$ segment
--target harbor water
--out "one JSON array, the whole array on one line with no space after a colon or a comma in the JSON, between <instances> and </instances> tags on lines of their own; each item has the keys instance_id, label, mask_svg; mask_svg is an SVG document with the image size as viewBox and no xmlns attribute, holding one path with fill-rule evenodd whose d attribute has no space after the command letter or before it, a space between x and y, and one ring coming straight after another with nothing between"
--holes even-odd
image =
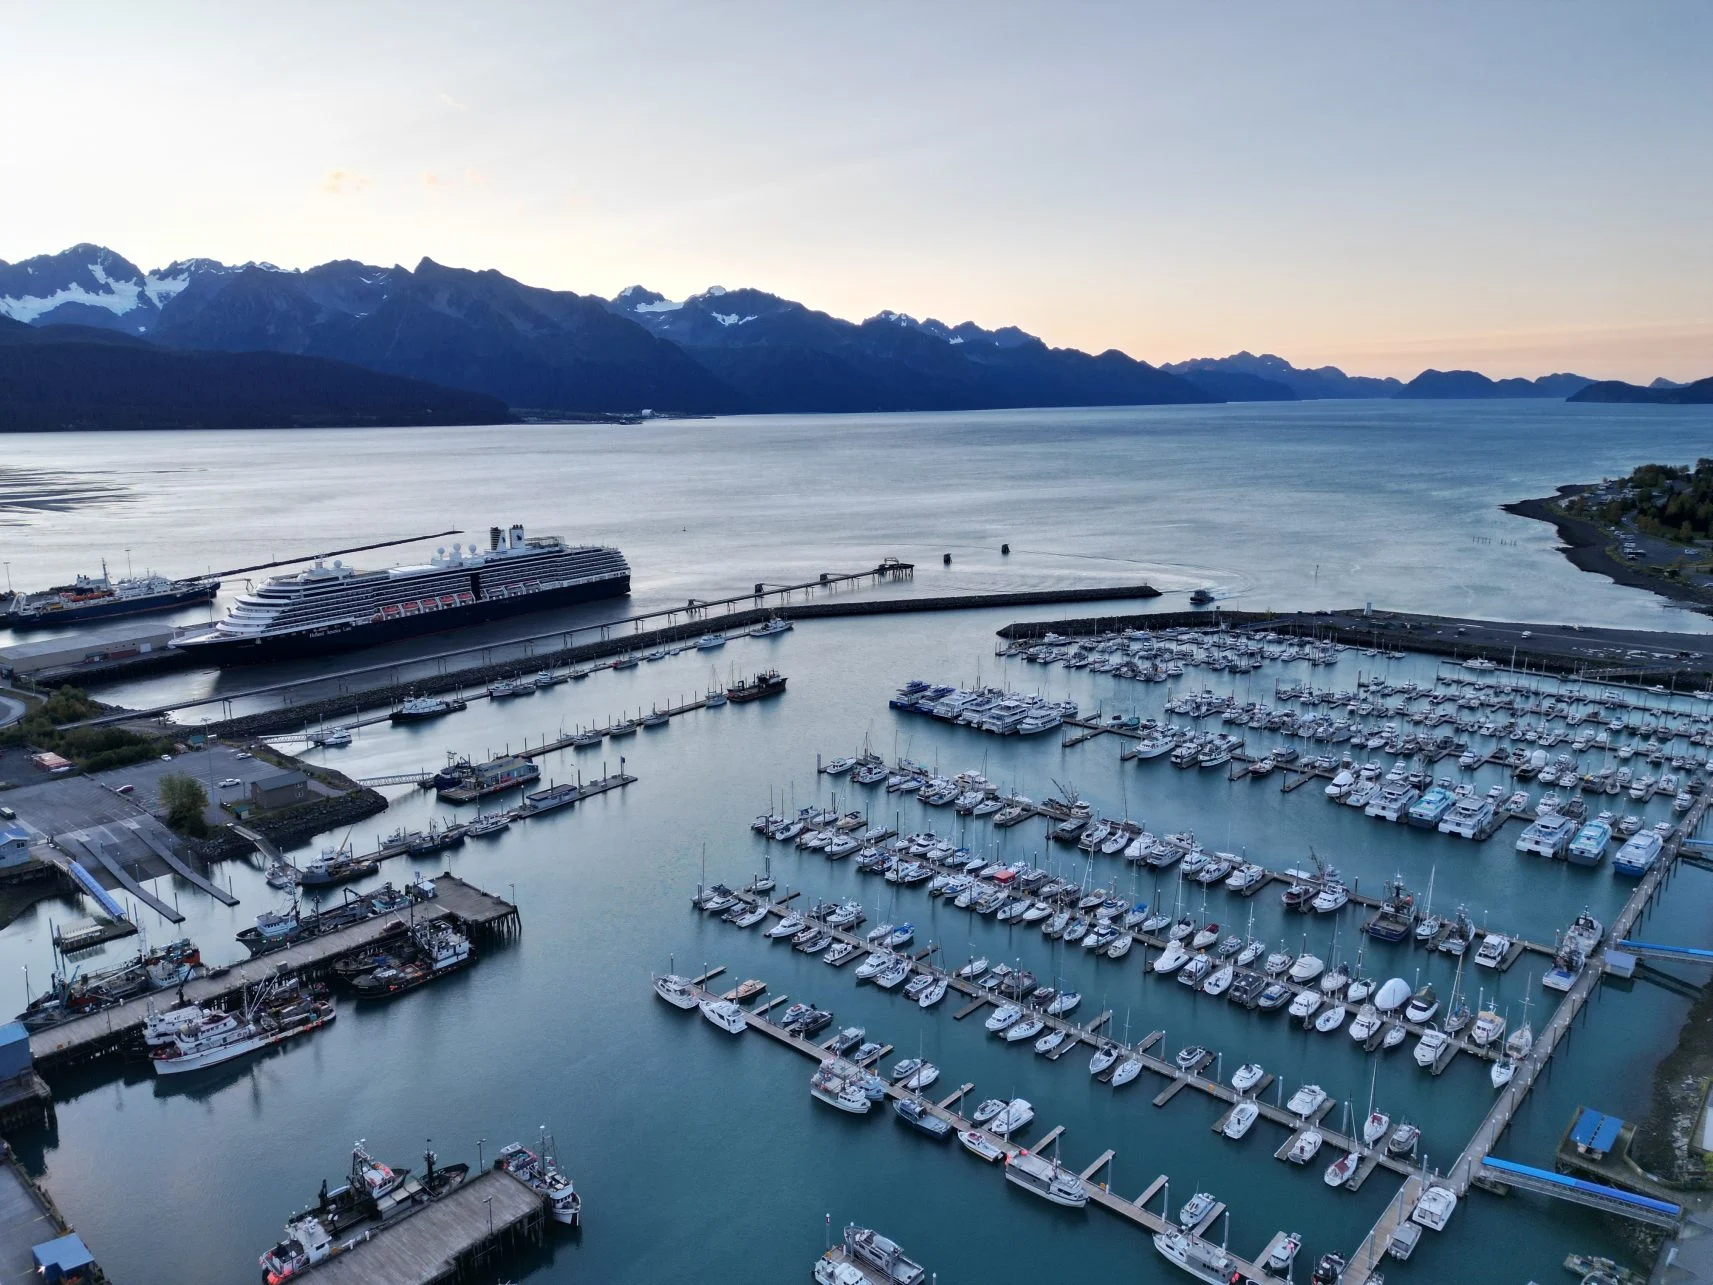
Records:
<instances>
[{"instance_id":1,"label":"harbor water","mask_svg":"<svg viewBox=\"0 0 1713 1285\"><path fill-rule=\"evenodd\" d=\"M1201 1190L1229 1204L1231 1248L1252 1255L1281 1227L1304 1234L1304 1256L1354 1248L1397 1183L1379 1171L1354 1195L1271 1157L1284 1134L1264 1123L1236 1144L1210 1130L1224 1106L1189 1092L1156 1109L1152 1074L1119 1091L1089 1079L1085 1054L1052 1063L954 1017L953 999L928 1012L779 944L689 909L698 881L740 883L764 866L807 897L861 899L873 923L913 921L918 943L1020 963L1083 992L1082 1019L1110 1009L1118 1036L1164 1028L1163 1055L1194 1042L1298 1084L1315 1082L1362 1114L1370 1101L1421 1126L1428 1164L1448 1167L1492 1099L1485 1066L1461 1056L1436 1079L1400 1049L1365 1057L1343 1031L1325 1036L1143 973L1141 951L1114 962L1008 927L750 832L755 814L831 798L905 832L930 829L1011 859L1034 856L1080 878L1091 863L1029 822L1010 831L815 772L816 758L872 750L990 779L1040 800L1063 782L1097 808L1277 867L1306 864L1311 849L1369 894L1396 873L1443 912L1548 943L1584 906L1608 923L1632 885L1610 873L1517 855L1518 822L1480 844L1371 820L1305 789L1119 760L1121 739L997 738L887 709L905 679L997 683L1153 717L1165 695L1205 687L1269 701L1275 677L1349 690L1365 672L1431 681L1434 661L1345 654L1335 668L1272 665L1246 677L1195 670L1159 686L994 657L994 630L1012 620L1074 613L1042 608L809 622L767 641L744 638L409 727L362 726L349 747L309 753L356 778L437 768L449 751L480 757L687 696L772 663L791 678L782 699L682 714L665 727L542 759L544 780L626 768L638 782L428 860L391 862L374 882L446 869L520 904L524 930L464 972L380 1006L346 1003L333 1026L251 1062L168 1085L138 1068L100 1067L58 1083L58 1129L18 1147L117 1281L246 1281L288 1217L341 1175L355 1139L389 1162L418 1165L427 1138L444 1161L473 1161L546 1125L585 1198L585 1231L505 1270L527 1281L805 1280L829 1218L880 1227L948 1282L1033 1283L1052 1262L1114 1280L1180 1280L1137 1230L1097 1209L1071 1213L1030 1197L958 1149L909 1132L887 1111L846 1118L809 1099L810 1062L754 1032L735 1038L654 998L650 973L724 965L719 988L752 976L821 1008L943 1071L936 1097L972 1080L974 1098L1024 1096L1037 1112L1024 1140L1062 1124L1061 1159L1077 1170L1113 1147L1113 1189L1133 1196L1167 1173L1173 1209ZM130 546L173 575L396 535L505 520L619 544L636 568L635 610L901 557L917 561L916 593L1150 580L1171 591L1211 583L1244 608L1351 605L1646 627L1703 628L1704 620L1575 570L1554 551L1551 528L1498 513L1498 503L1702 449L1709 419L1648 408L1369 404L720 422L595 429L519 428L500 438L413 431L117 437L100 443L102 499L7 513L44 584ZM1543 1166L1579 1103L1639 1120L1687 1002L1662 988L1605 983L1496 1151ZM1389 1280L1552 1280L1567 1249L1625 1255L1625 1228L1534 1197L1475 1194ZM1185 911L1298 948L1354 957L1365 911L1287 918L1276 885L1253 898L1184 889ZM253 861L218 868L241 902L231 909L166 878L152 886L187 915L177 929L144 912L151 941L190 935L214 963L242 956L232 935L280 900ZM1543 956L1528 954L1502 976L1466 967L1463 983L1540 1028L1557 996L1538 985ZM1707 946L1705 873L1683 869L1644 924L1652 939ZM49 900L0 933L0 974L46 976L50 926L84 911ZM1368 943L1362 971L1451 987L1449 957ZM455 813L426 793L403 787L351 843ZM136 705L256 679L187 672L100 693ZM1096 855L1091 877L1137 900L1173 902L1179 885ZM4 438L10 468L64 471L66 438Z\"/></svg>"}]
</instances>

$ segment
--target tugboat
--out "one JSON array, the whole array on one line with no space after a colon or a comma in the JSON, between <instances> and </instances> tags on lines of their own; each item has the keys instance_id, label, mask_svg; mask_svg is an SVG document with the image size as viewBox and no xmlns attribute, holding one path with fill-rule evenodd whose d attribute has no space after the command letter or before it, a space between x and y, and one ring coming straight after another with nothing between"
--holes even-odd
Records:
<instances>
[{"instance_id":1,"label":"tugboat","mask_svg":"<svg viewBox=\"0 0 1713 1285\"><path fill-rule=\"evenodd\" d=\"M507 1145L499 1152L499 1160L505 1169L543 1197L555 1222L575 1228L580 1227L581 1197L575 1190L572 1180L558 1169L551 1137L542 1131L539 1153L532 1152L515 1142Z\"/></svg>"}]
</instances>

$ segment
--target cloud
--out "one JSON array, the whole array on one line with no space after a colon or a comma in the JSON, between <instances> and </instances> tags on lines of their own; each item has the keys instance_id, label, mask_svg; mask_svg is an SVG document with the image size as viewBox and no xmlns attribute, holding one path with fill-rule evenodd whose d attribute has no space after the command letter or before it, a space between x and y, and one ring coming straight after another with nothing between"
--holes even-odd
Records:
<instances>
[{"instance_id":1,"label":"cloud","mask_svg":"<svg viewBox=\"0 0 1713 1285\"><path fill-rule=\"evenodd\" d=\"M461 102L445 91L441 91L438 95L440 102L444 105L460 111L469 111L468 104Z\"/></svg>"},{"instance_id":2,"label":"cloud","mask_svg":"<svg viewBox=\"0 0 1713 1285\"><path fill-rule=\"evenodd\" d=\"M322 181L321 188L323 192L334 196L355 194L366 188L369 184L367 177L355 172L342 169L335 169L328 172Z\"/></svg>"}]
</instances>

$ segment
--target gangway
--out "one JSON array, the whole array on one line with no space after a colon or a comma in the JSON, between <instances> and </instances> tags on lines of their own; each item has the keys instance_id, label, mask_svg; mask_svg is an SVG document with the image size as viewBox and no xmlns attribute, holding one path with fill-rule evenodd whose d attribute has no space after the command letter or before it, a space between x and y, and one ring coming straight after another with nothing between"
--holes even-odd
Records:
<instances>
[{"instance_id":1,"label":"gangway","mask_svg":"<svg viewBox=\"0 0 1713 1285\"><path fill-rule=\"evenodd\" d=\"M1641 959L1663 960L1695 964L1713 965L1713 950L1621 939L1613 943L1613 948Z\"/></svg>"},{"instance_id":2,"label":"gangway","mask_svg":"<svg viewBox=\"0 0 1713 1285\"><path fill-rule=\"evenodd\" d=\"M123 909L107 890L101 887L91 874L75 857L68 856L62 866L68 873L97 903L114 920L123 920L127 918Z\"/></svg>"},{"instance_id":3,"label":"gangway","mask_svg":"<svg viewBox=\"0 0 1713 1285\"><path fill-rule=\"evenodd\" d=\"M420 786L426 785L432 781L435 773L417 772L375 777L359 778L357 784L370 788L410 784Z\"/></svg>"},{"instance_id":4,"label":"gangway","mask_svg":"<svg viewBox=\"0 0 1713 1285\"><path fill-rule=\"evenodd\" d=\"M1562 1174L1488 1156L1481 1161L1481 1176L1486 1180L1552 1197L1667 1229L1675 1227L1683 1211L1678 1205Z\"/></svg>"}]
</instances>

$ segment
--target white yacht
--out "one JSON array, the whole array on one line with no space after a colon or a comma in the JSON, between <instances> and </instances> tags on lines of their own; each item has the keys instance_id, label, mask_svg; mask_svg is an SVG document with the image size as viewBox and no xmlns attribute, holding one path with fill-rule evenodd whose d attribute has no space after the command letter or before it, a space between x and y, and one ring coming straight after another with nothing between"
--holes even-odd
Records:
<instances>
[{"instance_id":1,"label":"white yacht","mask_svg":"<svg viewBox=\"0 0 1713 1285\"><path fill-rule=\"evenodd\" d=\"M1655 830L1647 829L1636 834L1625 842L1613 858L1613 873L1634 877L1642 876L1653 866L1663 847L1663 837Z\"/></svg>"},{"instance_id":2,"label":"white yacht","mask_svg":"<svg viewBox=\"0 0 1713 1285\"><path fill-rule=\"evenodd\" d=\"M1554 858L1563 857L1577 828L1574 819L1559 813L1553 812L1544 814L1525 829L1515 843L1516 852Z\"/></svg>"},{"instance_id":3,"label":"white yacht","mask_svg":"<svg viewBox=\"0 0 1713 1285\"><path fill-rule=\"evenodd\" d=\"M1327 1099L1327 1094L1320 1086L1311 1084L1301 1086L1287 1102L1286 1109L1294 1115L1305 1118L1313 1114Z\"/></svg>"},{"instance_id":4,"label":"white yacht","mask_svg":"<svg viewBox=\"0 0 1713 1285\"><path fill-rule=\"evenodd\" d=\"M1013 1098L987 1125L990 1132L1009 1137L1012 1132L1025 1127L1034 1120L1033 1105L1023 1098Z\"/></svg>"},{"instance_id":5,"label":"white yacht","mask_svg":"<svg viewBox=\"0 0 1713 1285\"><path fill-rule=\"evenodd\" d=\"M686 1010L697 1008L698 998L688 979L672 974L655 977L653 981L654 989L658 996L679 1009Z\"/></svg>"},{"instance_id":6,"label":"white yacht","mask_svg":"<svg viewBox=\"0 0 1713 1285\"><path fill-rule=\"evenodd\" d=\"M700 1001L698 1006L702 1014L708 1021L729 1034L736 1035L741 1034L747 1027L747 1020L743 1009L734 1001L708 999Z\"/></svg>"},{"instance_id":7,"label":"white yacht","mask_svg":"<svg viewBox=\"0 0 1713 1285\"><path fill-rule=\"evenodd\" d=\"M1430 1230L1439 1231L1444 1229L1456 1207L1458 1199L1454 1191L1447 1187L1436 1184L1428 1187L1419 1198L1410 1216L1412 1221Z\"/></svg>"},{"instance_id":8,"label":"white yacht","mask_svg":"<svg viewBox=\"0 0 1713 1285\"><path fill-rule=\"evenodd\" d=\"M1235 1106L1228 1115L1221 1131L1227 1139L1238 1140L1245 1136L1259 1116L1259 1107L1254 1101L1246 1099Z\"/></svg>"},{"instance_id":9,"label":"white yacht","mask_svg":"<svg viewBox=\"0 0 1713 1285\"><path fill-rule=\"evenodd\" d=\"M1456 801L1437 827L1439 833L1470 839L1478 839L1491 826L1496 812L1494 800L1486 797L1467 796Z\"/></svg>"},{"instance_id":10,"label":"white yacht","mask_svg":"<svg viewBox=\"0 0 1713 1285\"><path fill-rule=\"evenodd\" d=\"M1475 961L1477 965L1489 968L1497 968L1502 965L1512 946L1511 938L1501 933L1488 932L1476 953Z\"/></svg>"}]
</instances>

